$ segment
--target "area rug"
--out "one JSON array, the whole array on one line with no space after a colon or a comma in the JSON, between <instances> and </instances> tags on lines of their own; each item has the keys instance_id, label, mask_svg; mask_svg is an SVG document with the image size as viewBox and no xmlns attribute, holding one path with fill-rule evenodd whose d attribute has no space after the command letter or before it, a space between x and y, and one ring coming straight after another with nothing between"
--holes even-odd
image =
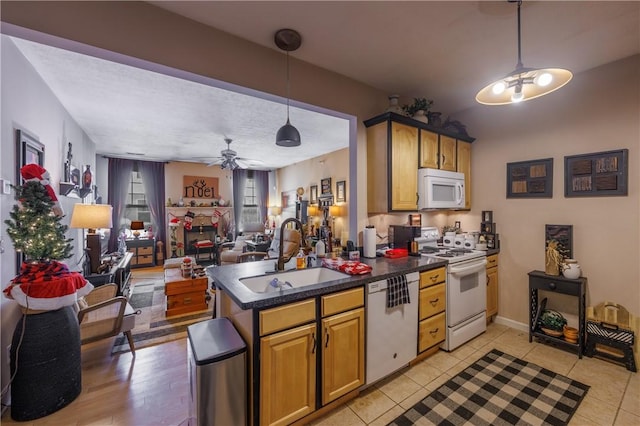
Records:
<instances>
[{"instance_id":1,"label":"area rug","mask_svg":"<svg viewBox=\"0 0 640 426\"><path fill-rule=\"evenodd\" d=\"M447 382L393 421L389 425L405 426L417 424L458 425L566 425L587 393L589 386L494 349L472 365Z\"/></svg>"},{"instance_id":2,"label":"area rug","mask_svg":"<svg viewBox=\"0 0 640 426\"><path fill-rule=\"evenodd\" d=\"M132 331L133 338L136 350L166 342L186 338L188 326L194 323L212 318L213 314L214 296L208 301L208 309L196 312L165 318L165 307L164 282L162 278L152 280L144 280L133 285L129 299L129 303L139 313L136 317L136 324ZM116 338L111 354L126 352L130 350L127 340L122 334Z\"/></svg>"}]
</instances>

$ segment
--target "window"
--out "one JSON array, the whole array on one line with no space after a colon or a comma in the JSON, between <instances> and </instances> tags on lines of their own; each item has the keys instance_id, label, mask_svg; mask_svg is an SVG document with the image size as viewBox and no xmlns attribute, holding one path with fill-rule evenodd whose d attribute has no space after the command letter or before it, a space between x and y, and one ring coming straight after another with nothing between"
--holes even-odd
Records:
<instances>
[{"instance_id":1,"label":"window","mask_svg":"<svg viewBox=\"0 0 640 426\"><path fill-rule=\"evenodd\" d=\"M259 222L259 215L255 183L254 174L252 170L247 170L247 178L245 183L242 216L242 223L245 224Z\"/></svg>"},{"instance_id":2,"label":"window","mask_svg":"<svg viewBox=\"0 0 640 426\"><path fill-rule=\"evenodd\" d=\"M147 202L142 179L140 174L135 165L131 175L131 179L128 190L124 216L124 222L128 228L131 221L143 221L147 229L151 224L151 216Z\"/></svg>"}]
</instances>

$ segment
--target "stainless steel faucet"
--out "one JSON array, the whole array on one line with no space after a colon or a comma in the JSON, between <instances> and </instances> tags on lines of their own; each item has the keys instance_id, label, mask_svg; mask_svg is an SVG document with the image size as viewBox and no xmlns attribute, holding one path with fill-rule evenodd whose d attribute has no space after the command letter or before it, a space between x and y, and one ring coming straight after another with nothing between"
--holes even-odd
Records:
<instances>
[{"instance_id":1,"label":"stainless steel faucet","mask_svg":"<svg viewBox=\"0 0 640 426\"><path fill-rule=\"evenodd\" d=\"M300 232L300 241L298 250L302 247L304 240L304 234L303 225L301 221L296 218L288 218L282 222L280 230L279 243L279 254L278 259L276 265L277 270L280 271L284 270L284 263L290 259L285 260L284 257L283 249L284 231L288 223L292 222L296 223L297 227Z\"/></svg>"}]
</instances>

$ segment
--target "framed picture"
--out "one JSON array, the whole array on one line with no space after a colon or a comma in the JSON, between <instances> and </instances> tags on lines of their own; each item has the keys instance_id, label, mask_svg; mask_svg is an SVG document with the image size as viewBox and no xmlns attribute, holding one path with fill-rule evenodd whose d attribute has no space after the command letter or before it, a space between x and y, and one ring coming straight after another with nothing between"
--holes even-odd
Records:
<instances>
[{"instance_id":1,"label":"framed picture","mask_svg":"<svg viewBox=\"0 0 640 426\"><path fill-rule=\"evenodd\" d=\"M317 185L313 185L311 186L310 187L310 204L317 204L318 200L318 187Z\"/></svg>"},{"instance_id":2,"label":"framed picture","mask_svg":"<svg viewBox=\"0 0 640 426\"><path fill-rule=\"evenodd\" d=\"M519 162L507 163L507 198L552 198L553 172L553 158L543 159Z\"/></svg>"},{"instance_id":3,"label":"framed picture","mask_svg":"<svg viewBox=\"0 0 640 426\"><path fill-rule=\"evenodd\" d=\"M331 185L331 178L323 178L325 179L321 179L321 195L328 195L332 194Z\"/></svg>"},{"instance_id":4,"label":"framed picture","mask_svg":"<svg viewBox=\"0 0 640 426\"><path fill-rule=\"evenodd\" d=\"M20 174L20 170L24 165L34 163L43 166L44 164L44 156L45 148L43 144L41 143L34 137L23 130L17 128L16 133L17 148L16 151L18 159L17 157L16 185L22 185L22 179Z\"/></svg>"},{"instance_id":5,"label":"framed picture","mask_svg":"<svg viewBox=\"0 0 640 426\"><path fill-rule=\"evenodd\" d=\"M336 184L336 201L339 202L345 202L346 200L346 181L342 180L344 181L337 181Z\"/></svg>"},{"instance_id":6,"label":"framed picture","mask_svg":"<svg viewBox=\"0 0 640 426\"><path fill-rule=\"evenodd\" d=\"M619 150L571 156L564 157L565 169L565 197L619 196L626 196L628 192L628 148Z\"/></svg>"},{"instance_id":7,"label":"framed picture","mask_svg":"<svg viewBox=\"0 0 640 426\"><path fill-rule=\"evenodd\" d=\"M75 186L79 186L80 184L80 170L74 166L70 164L70 182L74 184Z\"/></svg>"},{"instance_id":8,"label":"framed picture","mask_svg":"<svg viewBox=\"0 0 640 426\"><path fill-rule=\"evenodd\" d=\"M572 225L551 225L547 224L545 227L545 251L551 241L557 241L557 249L563 258L572 258Z\"/></svg>"}]
</instances>

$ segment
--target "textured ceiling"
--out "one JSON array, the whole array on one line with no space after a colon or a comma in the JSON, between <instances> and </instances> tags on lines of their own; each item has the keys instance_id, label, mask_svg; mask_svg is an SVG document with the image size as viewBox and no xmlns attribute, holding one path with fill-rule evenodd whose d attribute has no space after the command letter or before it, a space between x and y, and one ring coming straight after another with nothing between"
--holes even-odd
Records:
<instances>
[{"instance_id":1,"label":"textured ceiling","mask_svg":"<svg viewBox=\"0 0 640 426\"><path fill-rule=\"evenodd\" d=\"M389 1L325 2L163 1L152 4L274 50L273 35L278 28L294 28L303 35L302 47L294 53L296 58L349 77L403 98L426 97L434 100L433 109L450 115L476 105L474 99L477 91L491 81L514 70L517 58L516 5L508 2L448 1L395 2ZM16 39L18 46L54 91L71 114L96 143L100 154L129 156L133 153L145 153L145 158L163 160L209 161L225 147L224 136L234 140L231 146L240 157L262 161L261 167L276 168L348 146L348 124L347 120L296 108L291 109L291 120L304 137L301 148L275 148L274 135L285 119L286 107L272 99L263 99L157 74ZM610 62L640 53L640 2L525 1L522 7L522 60L526 67L564 67L576 73ZM277 155L276 149L285 151L287 155ZM561 96L562 90L548 96Z\"/></svg>"}]
</instances>

